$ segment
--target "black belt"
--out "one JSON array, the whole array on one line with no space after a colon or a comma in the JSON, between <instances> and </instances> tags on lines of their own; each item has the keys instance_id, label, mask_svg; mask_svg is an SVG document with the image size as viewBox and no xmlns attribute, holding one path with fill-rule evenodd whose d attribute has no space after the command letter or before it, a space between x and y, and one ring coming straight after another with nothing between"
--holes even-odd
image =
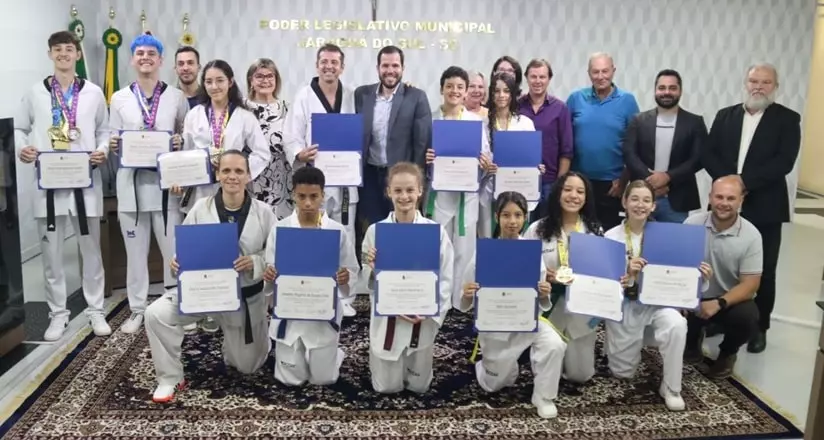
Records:
<instances>
[{"instance_id":1,"label":"black belt","mask_svg":"<svg viewBox=\"0 0 824 440\"><path fill-rule=\"evenodd\" d=\"M73 190L77 210L77 214L80 231L80 235L83 236L89 235L87 211L86 210L83 189L79 188ZM47 230L48 232L52 232L56 231L56 219L54 201L54 190L50 189L46 191L46 208ZM92 170L96 169L97 165L93 165Z\"/></svg>"},{"instance_id":2,"label":"black belt","mask_svg":"<svg viewBox=\"0 0 824 440\"><path fill-rule=\"evenodd\" d=\"M138 226L139 212L139 202L137 186L137 179L139 171L151 171L156 173L157 169L134 169L133 180L133 185L135 201L135 207L136 217L135 226ZM168 209L169 193L169 189L162 189L162 213L164 229L164 236L167 235Z\"/></svg>"},{"instance_id":3,"label":"black belt","mask_svg":"<svg viewBox=\"0 0 824 440\"><path fill-rule=\"evenodd\" d=\"M277 339L284 339L286 334L286 330L288 321L287 319L281 319L279 323L276 335ZM327 321L328 323L336 333L340 330L339 326L336 321L336 318Z\"/></svg>"},{"instance_id":4,"label":"black belt","mask_svg":"<svg viewBox=\"0 0 824 440\"><path fill-rule=\"evenodd\" d=\"M636 282L636 283L631 286L624 289L624 294L627 299L632 300L637 300L639 295L639 285L637 281Z\"/></svg>"},{"instance_id":5,"label":"black belt","mask_svg":"<svg viewBox=\"0 0 824 440\"><path fill-rule=\"evenodd\" d=\"M259 283L241 288L241 301L244 308L244 323L245 343L246 345L254 343L254 338L247 298L251 298L262 292L264 285L264 281L259 282Z\"/></svg>"},{"instance_id":6,"label":"black belt","mask_svg":"<svg viewBox=\"0 0 824 440\"><path fill-rule=\"evenodd\" d=\"M349 211L350 195L350 191L349 187L342 188L341 213L341 222L344 226L349 224Z\"/></svg>"}]
</instances>

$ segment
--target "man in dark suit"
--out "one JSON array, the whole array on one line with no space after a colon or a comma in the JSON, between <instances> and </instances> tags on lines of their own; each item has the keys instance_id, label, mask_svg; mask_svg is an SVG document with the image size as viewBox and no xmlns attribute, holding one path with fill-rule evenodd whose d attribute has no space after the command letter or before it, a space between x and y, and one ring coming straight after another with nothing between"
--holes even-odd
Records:
<instances>
[{"instance_id":1,"label":"man in dark suit","mask_svg":"<svg viewBox=\"0 0 824 440\"><path fill-rule=\"evenodd\" d=\"M700 208L700 200L695 173L701 169L700 161L701 147L707 136L707 130L703 118L680 108L679 103L682 91L682 78L676 70L665 69L658 73L655 82L655 94L657 108L638 114L629 124L623 145L624 160L632 180L643 179L650 183L656 190L656 208L653 216L657 221L683 223L690 211Z\"/></svg>"},{"instance_id":2,"label":"man in dark suit","mask_svg":"<svg viewBox=\"0 0 824 440\"><path fill-rule=\"evenodd\" d=\"M754 224L762 236L763 250L763 269L761 281L755 300L759 310L759 332L749 341L748 352L759 353L766 348L766 333L770 325L770 315L775 304L776 271L781 241L782 223L789 222L791 208L786 177L794 168L800 148L800 114L775 102L775 94L779 84L777 70L771 64L757 64L748 69L745 82L747 94L746 101L720 110L715 117L702 157L702 163L713 180L729 174L737 175L746 190L746 194L741 210L742 216Z\"/></svg>"},{"instance_id":3,"label":"man in dark suit","mask_svg":"<svg viewBox=\"0 0 824 440\"><path fill-rule=\"evenodd\" d=\"M379 51L377 58L378 83L358 87L355 92L355 108L357 113L363 114L364 132L363 161L364 159L363 182L359 195L359 213L367 225L385 219L393 207L385 192L387 172L388 168L401 161L413 162L424 168L425 152L430 143L432 119L430 106L425 91L401 83L404 66L404 54L400 48L393 46L386 46Z\"/></svg>"}]
</instances>

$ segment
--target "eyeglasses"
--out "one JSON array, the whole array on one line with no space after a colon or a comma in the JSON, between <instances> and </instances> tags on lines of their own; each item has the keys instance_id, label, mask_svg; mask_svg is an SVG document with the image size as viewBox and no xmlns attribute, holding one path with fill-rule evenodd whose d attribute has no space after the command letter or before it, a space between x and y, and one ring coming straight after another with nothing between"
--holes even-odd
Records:
<instances>
[{"instance_id":1,"label":"eyeglasses","mask_svg":"<svg viewBox=\"0 0 824 440\"><path fill-rule=\"evenodd\" d=\"M253 77L254 80L262 82L263 81L274 81L275 79L275 75L273 74L255 74Z\"/></svg>"}]
</instances>

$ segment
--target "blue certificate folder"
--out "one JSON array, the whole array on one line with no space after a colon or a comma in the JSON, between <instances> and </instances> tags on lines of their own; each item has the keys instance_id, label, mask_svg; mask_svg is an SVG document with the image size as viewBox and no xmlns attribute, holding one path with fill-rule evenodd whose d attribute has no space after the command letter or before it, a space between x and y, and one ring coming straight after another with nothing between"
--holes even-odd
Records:
<instances>
[{"instance_id":1,"label":"blue certificate folder","mask_svg":"<svg viewBox=\"0 0 824 440\"><path fill-rule=\"evenodd\" d=\"M276 246L274 260L278 276L322 277L336 279L336 274L340 266L340 237L341 231L329 229L307 229L291 227L276 227ZM337 288L335 288L334 300L330 306L337 312ZM274 294L274 309L277 310L277 294Z\"/></svg>"},{"instance_id":2,"label":"blue certificate folder","mask_svg":"<svg viewBox=\"0 0 824 440\"><path fill-rule=\"evenodd\" d=\"M362 114L312 113L311 118L311 138L313 144L317 144L320 151L332 151L361 152L363 148L364 137L363 136L364 127Z\"/></svg>"},{"instance_id":3,"label":"blue certificate folder","mask_svg":"<svg viewBox=\"0 0 824 440\"><path fill-rule=\"evenodd\" d=\"M702 225L689 225L677 223L653 222L647 222L644 232L641 255L649 264L698 268L705 259L706 233L706 227Z\"/></svg>"},{"instance_id":4,"label":"blue certificate folder","mask_svg":"<svg viewBox=\"0 0 824 440\"><path fill-rule=\"evenodd\" d=\"M575 232L570 235L569 244L569 264L574 273L589 276L619 281L622 276L626 274L626 244L600 236Z\"/></svg>"},{"instance_id":5,"label":"blue certificate folder","mask_svg":"<svg viewBox=\"0 0 824 440\"><path fill-rule=\"evenodd\" d=\"M542 144L541 132L537 131L495 131L493 135L494 155L494 162L499 167L521 167L519 168L532 167L537 168L541 162L542 150L541 152Z\"/></svg>"},{"instance_id":6,"label":"blue certificate folder","mask_svg":"<svg viewBox=\"0 0 824 440\"><path fill-rule=\"evenodd\" d=\"M186 271L200 271L233 269L235 260L240 256L238 225L234 223L218 223L214 224L202 224L180 225L175 226L176 256L179 267L179 276ZM238 277L237 294L240 300L240 279ZM178 285L179 301L181 285L179 280Z\"/></svg>"},{"instance_id":7,"label":"blue certificate folder","mask_svg":"<svg viewBox=\"0 0 824 440\"><path fill-rule=\"evenodd\" d=\"M432 147L435 151L437 156L458 157L479 157L481 152L482 143L483 127L482 121L446 120L433 120L432 139Z\"/></svg>"},{"instance_id":8,"label":"blue certificate folder","mask_svg":"<svg viewBox=\"0 0 824 440\"><path fill-rule=\"evenodd\" d=\"M537 285L541 278L542 256L542 245L540 240L477 239L475 281L483 288L530 288L537 289ZM537 331L538 303L538 297L536 296L534 313L536 327L530 331ZM477 301L476 297L475 318L477 319Z\"/></svg>"},{"instance_id":9,"label":"blue certificate folder","mask_svg":"<svg viewBox=\"0 0 824 440\"><path fill-rule=\"evenodd\" d=\"M432 223L390 223L380 222L375 225L375 246L376 250L375 273L378 274L382 271L432 272L439 276L440 272L440 225ZM439 283L436 281L435 292L435 300L440 312L439 289ZM380 302L380 285L376 280L375 299L376 303Z\"/></svg>"},{"instance_id":10,"label":"blue certificate folder","mask_svg":"<svg viewBox=\"0 0 824 440\"><path fill-rule=\"evenodd\" d=\"M38 160L36 165L37 179L38 189L43 190L47 189L42 187L41 182L42 177L39 158L45 155L55 155L78 154L82 154L87 156L87 158L90 157L91 152L85 151L47 151L43 152L39 152L37 156ZM94 185L94 181L92 173L93 169L91 164L89 161L88 172L89 180L89 184L83 188L66 188L69 189L81 189L92 188ZM54 189L60 189L59 187Z\"/></svg>"}]
</instances>

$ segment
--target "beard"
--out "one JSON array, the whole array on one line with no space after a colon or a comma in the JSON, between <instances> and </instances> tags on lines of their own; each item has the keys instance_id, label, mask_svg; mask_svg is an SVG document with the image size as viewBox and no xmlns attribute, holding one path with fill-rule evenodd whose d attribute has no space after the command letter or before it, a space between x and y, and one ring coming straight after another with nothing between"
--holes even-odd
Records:
<instances>
[{"instance_id":1,"label":"beard","mask_svg":"<svg viewBox=\"0 0 824 440\"><path fill-rule=\"evenodd\" d=\"M751 94L746 97L745 103L745 107L750 110L756 111L761 111L765 109L770 105L775 102L775 92L765 95L753 95Z\"/></svg>"},{"instance_id":2,"label":"beard","mask_svg":"<svg viewBox=\"0 0 824 440\"><path fill-rule=\"evenodd\" d=\"M655 96L656 104L662 108L666 109L670 109L675 107L679 104L680 96L666 95Z\"/></svg>"}]
</instances>

